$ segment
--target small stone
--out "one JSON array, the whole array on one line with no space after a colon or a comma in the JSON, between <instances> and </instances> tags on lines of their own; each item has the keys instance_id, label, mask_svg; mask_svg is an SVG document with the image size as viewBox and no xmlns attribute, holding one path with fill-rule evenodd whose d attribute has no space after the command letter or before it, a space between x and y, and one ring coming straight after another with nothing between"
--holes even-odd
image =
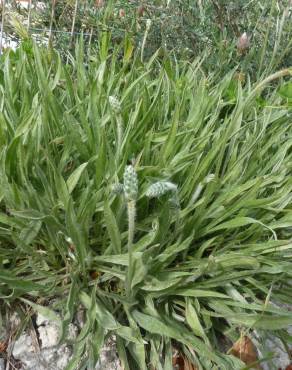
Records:
<instances>
[{"instance_id":1,"label":"small stone","mask_svg":"<svg viewBox=\"0 0 292 370\"><path fill-rule=\"evenodd\" d=\"M59 336L59 330L58 326L53 323L49 324L51 325L41 326L38 328L39 336L41 343L41 347L44 348L48 348L57 345Z\"/></svg>"},{"instance_id":2,"label":"small stone","mask_svg":"<svg viewBox=\"0 0 292 370\"><path fill-rule=\"evenodd\" d=\"M5 368L4 359L2 358L0 358L0 370L5 370Z\"/></svg>"},{"instance_id":3,"label":"small stone","mask_svg":"<svg viewBox=\"0 0 292 370\"><path fill-rule=\"evenodd\" d=\"M119 360L117 355L116 348L114 344L114 343L109 341L108 344L105 345L101 351L99 360L95 368L95 370L122 370L122 368Z\"/></svg>"},{"instance_id":4,"label":"small stone","mask_svg":"<svg viewBox=\"0 0 292 370\"><path fill-rule=\"evenodd\" d=\"M282 369L286 369L286 367L290 364L290 360L289 355L280 339L276 337L269 337L271 338L266 341L265 345L269 352L273 353L273 359L263 364L263 369L265 370L269 370L273 367L276 367Z\"/></svg>"},{"instance_id":5,"label":"small stone","mask_svg":"<svg viewBox=\"0 0 292 370\"><path fill-rule=\"evenodd\" d=\"M42 315L43 314L38 313L37 315L36 322L37 326L46 325L49 323L49 319Z\"/></svg>"},{"instance_id":6,"label":"small stone","mask_svg":"<svg viewBox=\"0 0 292 370\"><path fill-rule=\"evenodd\" d=\"M58 351L58 358L56 362L57 366L57 369L65 369L65 368L68 364L69 363L72 352L68 347L63 345Z\"/></svg>"},{"instance_id":7,"label":"small stone","mask_svg":"<svg viewBox=\"0 0 292 370\"><path fill-rule=\"evenodd\" d=\"M69 340L73 340L77 338L78 330L77 326L71 323L68 326L68 338Z\"/></svg>"},{"instance_id":8,"label":"small stone","mask_svg":"<svg viewBox=\"0 0 292 370\"><path fill-rule=\"evenodd\" d=\"M24 353L25 354L29 353L34 352L33 344L32 343L32 339L27 333L23 334L15 341L12 352L14 358L17 359L21 359Z\"/></svg>"}]
</instances>

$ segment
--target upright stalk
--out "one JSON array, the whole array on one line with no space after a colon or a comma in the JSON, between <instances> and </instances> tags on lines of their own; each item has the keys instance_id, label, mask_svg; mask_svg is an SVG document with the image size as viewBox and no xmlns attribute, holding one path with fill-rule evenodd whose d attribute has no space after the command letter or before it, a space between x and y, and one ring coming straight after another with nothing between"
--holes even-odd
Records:
<instances>
[{"instance_id":1,"label":"upright stalk","mask_svg":"<svg viewBox=\"0 0 292 370\"><path fill-rule=\"evenodd\" d=\"M49 46L51 45L52 41L52 34L53 22L55 14L55 10L56 0L52 0L52 3L51 16L49 30L49 38L48 42Z\"/></svg>"},{"instance_id":2,"label":"upright stalk","mask_svg":"<svg viewBox=\"0 0 292 370\"><path fill-rule=\"evenodd\" d=\"M70 46L72 46L74 37L74 32L76 20L77 14L78 4L78 0L76 0L75 3L74 13L72 23L71 31Z\"/></svg>"},{"instance_id":3,"label":"upright stalk","mask_svg":"<svg viewBox=\"0 0 292 370\"><path fill-rule=\"evenodd\" d=\"M28 18L27 29L29 32L31 20L31 14L32 4L32 0L29 0L28 5Z\"/></svg>"},{"instance_id":4,"label":"upright stalk","mask_svg":"<svg viewBox=\"0 0 292 370\"><path fill-rule=\"evenodd\" d=\"M116 118L117 120L117 157L120 158L121 150L122 146L123 130L123 126L122 117L120 113L118 113Z\"/></svg>"},{"instance_id":5,"label":"upright stalk","mask_svg":"<svg viewBox=\"0 0 292 370\"><path fill-rule=\"evenodd\" d=\"M136 208L136 201L134 200L132 200L127 203L128 219L128 248L129 252L130 250L132 251L133 242L134 238L135 226Z\"/></svg>"},{"instance_id":6,"label":"upright stalk","mask_svg":"<svg viewBox=\"0 0 292 370\"><path fill-rule=\"evenodd\" d=\"M4 24L5 12L5 2L7 1L3 0L2 1L2 16L1 23L0 40L0 55L2 55L2 51L3 37Z\"/></svg>"},{"instance_id":7,"label":"upright stalk","mask_svg":"<svg viewBox=\"0 0 292 370\"><path fill-rule=\"evenodd\" d=\"M131 283L132 279L133 259L133 244L135 228L136 206L136 200L132 200L127 202L128 222L128 253L129 263L127 275L127 295L129 299L131 296Z\"/></svg>"}]
</instances>

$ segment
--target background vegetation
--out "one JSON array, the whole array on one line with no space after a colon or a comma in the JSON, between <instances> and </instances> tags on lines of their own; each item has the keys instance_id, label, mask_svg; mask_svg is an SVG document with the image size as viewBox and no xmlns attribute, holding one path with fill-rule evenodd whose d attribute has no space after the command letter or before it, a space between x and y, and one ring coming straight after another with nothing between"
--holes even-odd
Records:
<instances>
[{"instance_id":1,"label":"background vegetation","mask_svg":"<svg viewBox=\"0 0 292 370\"><path fill-rule=\"evenodd\" d=\"M233 68L257 78L264 73L268 76L273 70L292 65L291 0L254 1L200 0L196 1L180 0L133 1L77 0L59 0L44 3L42 7L36 6L36 2L32 1L32 5L28 12L20 8L14 0L10 2L15 12L7 11L7 21L4 28L11 31L9 19L18 13L34 37L46 36L64 54L74 51L74 42L82 31L85 44L92 49L97 47L101 32L106 30L110 33L115 44L122 44L126 33L129 42L135 50L144 46L144 55L148 58L159 48L161 56L170 51L174 52L181 58L192 60L200 55L205 57L202 66L207 72L214 71L221 76ZM250 46L240 52L237 47L237 39L246 31L250 41Z\"/></svg>"}]
</instances>

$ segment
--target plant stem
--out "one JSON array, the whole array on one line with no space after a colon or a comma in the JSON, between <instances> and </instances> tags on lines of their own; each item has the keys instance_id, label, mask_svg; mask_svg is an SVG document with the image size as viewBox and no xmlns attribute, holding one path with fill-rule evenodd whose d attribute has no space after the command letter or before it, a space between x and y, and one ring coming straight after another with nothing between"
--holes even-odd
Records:
<instances>
[{"instance_id":1,"label":"plant stem","mask_svg":"<svg viewBox=\"0 0 292 370\"><path fill-rule=\"evenodd\" d=\"M75 25L77 14L78 4L78 0L75 1L74 13L72 23L71 32L70 47L72 47L74 38L74 33Z\"/></svg>"},{"instance_id":2,"label":"plant stem","mask_svg":"<svg viewBox=\"0 0 292 370\"><path fill-rule=\"evenodd\" d=\"M122 143L123 133L123 126L122 117L120 113L118 114L117 115L117 147L118 159L120 156Z\"/></svg>"},{"instance_id":3,"label":"plant stem","mask_svg":"<svg viewBox=\"0 0 292 370\"><path fill-rule=\"evenodd\" d=\"M31 18L32 2L32 0L29 0L28 5L28 21L27 26L27 30L28 32L30 28Z\"/></svg>"},{"instance_id":4,"label":"plant stem","mask_svg":"<svg viewBox=\"0 0 292 370\"><path fill-rule=\"evenodd\" d=\"M128 253L129 261L127 279L127 283L126 287L128 299L129 298L131 297L131 286L133 262L133 243L135 228L136 206L136 202L135 200L131 200L127 202L128 218Z\"/></svg>"},{"instance_id":5,"label":"plant stem","mask_svg":"<svg viewBox=\"0 0 292 370\"><path fill-rule=\"evenodd\" d=\"M133 243L135 226L136 208L136 201L134 200L130 200L127 205L128 207L128 250L131 250L132 248Z\"/></svg>"},{"instance_id":6,"label":"plant stem","mask_svg":"<svg viewBox=\"0 0 292 370\"><path fill-rule=\"evenodd\" d=\"M2 55L2 51L3 35L4 26L5 10L5 0L2 0L2 18L1 23L0 40L0 55Z\"/></svg>"},{"instance_id":7,"label":"plant stem","mask_svg":"<svg viewBox=\"0 0 292 370\"><path fill-rule=\"evenodd\" d=\"M52 33L53 23L54 19L55 11L56 0L53 0L52 5L51 12L51 16L49 30L49 38L48 43L50 47L52 40Z\"/></svg>"}]
</instances>

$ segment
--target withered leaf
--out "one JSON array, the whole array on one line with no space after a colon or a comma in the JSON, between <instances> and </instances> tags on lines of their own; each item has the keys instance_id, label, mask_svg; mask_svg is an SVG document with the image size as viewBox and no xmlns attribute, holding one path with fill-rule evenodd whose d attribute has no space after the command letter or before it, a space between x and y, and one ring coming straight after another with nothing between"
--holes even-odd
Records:
<instances>
[{"instance_id":1,"label":"withered leaf","mask_svg":"<svg viewBox=\"0 0 292 370\"><path fill-rule=\"evenodd\" d=\"M230 351L231 354L238 358L242 361L247 365L251 365L254 364L253 368L256 369L261 369L260 365L255 363L258 361L258 357L256 348L251 339L247 336L243 336L237 340L234 344Z\"/></svg>"},{"instance_id":2,"label":"withered leaf","mask_svg":"<svg viewBox=\"0 0 292 370\"><path fill-rule=\"evenodd\" d=\"M193 364L185 357L181 354L182 353L177 352L173 355L173 366L175 370L198 370L198 368Z\"/></svg>"}]
</instances>

